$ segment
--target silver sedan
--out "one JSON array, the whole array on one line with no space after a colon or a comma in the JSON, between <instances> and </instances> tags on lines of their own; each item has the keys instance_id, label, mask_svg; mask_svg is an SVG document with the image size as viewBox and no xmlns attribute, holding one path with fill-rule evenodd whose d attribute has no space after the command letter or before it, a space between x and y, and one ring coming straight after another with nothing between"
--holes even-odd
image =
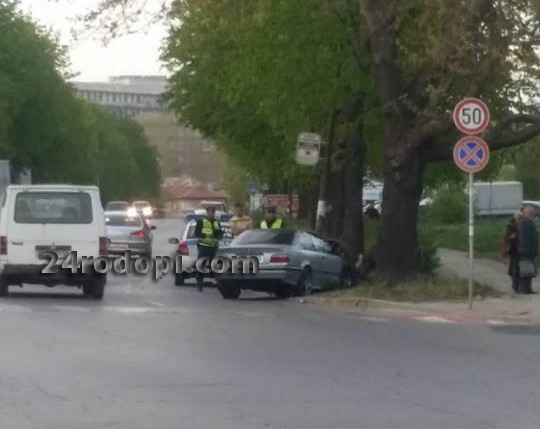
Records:
<instances>
[{"instance_id":1,"label":"silver sedan","mask_svg":"<svg viewBox=\"0 0 540 429\"><path fill-rule=\"evenodd\" d=\"M152 253L152 243L153 239L152 230L156 229L156 226L150 226L137 214L130 215L125 211L110 211L105 213L105 218L107 230L107 236L109 240L109 253L114 254L124 253L127 250L131 250L134 254L151 257Z\"/></svg>"},{"instance_id":2,"label":"silver sedan","mask_svg":"<svg viewBox=\"0 0 540 429\"><path fill-rule=\"evenodd\" d=\"M226 257L231 260L235 257L254 257L258 259L259 273L245 273L241 272L233 273L231 269L223 273L215 275L220 292L225 299L237 299L242 289L247 289L271 293L280 298L285 298L292 295L304 295L309 294L314 290L319 290L339 285L348 286L352 283L353 271L342 255L337 243L326 239L315 233L301 230L278 229L270 230L253 229L244 232L231 242L230 246L219 249L218 255Z\"/></svg>"}]
</instances>

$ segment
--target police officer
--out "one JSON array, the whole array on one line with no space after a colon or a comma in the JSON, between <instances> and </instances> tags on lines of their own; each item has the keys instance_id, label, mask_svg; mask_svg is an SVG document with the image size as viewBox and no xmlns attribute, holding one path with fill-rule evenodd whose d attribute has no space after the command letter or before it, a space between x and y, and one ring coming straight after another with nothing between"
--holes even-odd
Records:
<instances>
[{"instance_id":1,"label":"police officer","mask_svg":"<svg viewBox=\"0 0 540 429\"><path fill-rule=\"evenodd\" d=\"M285 222L277 215L277 211L275 206L269 206L266 211L265 219L261 222L260 227L262 229L276 229L285 228Z\"/></svg>"},{"instance_id":2,"label":"police officer","mask_svg":"<svg viewBox=\"0 0 540 429\"><path fill-rule=\"evenodd\" d=\"M207 215L199 220L196 225L195 232L196 237L199 239L197 245L199 258L206 257L208 258L208 265L215 256L219 246L219 240L222 238L223 234L220 224L215 217L215 207L207 207L206 211ZM198 272L197 275L198 290L202 291L203 287L204 277L203 273Z\"/></svg>"}]
</instances>

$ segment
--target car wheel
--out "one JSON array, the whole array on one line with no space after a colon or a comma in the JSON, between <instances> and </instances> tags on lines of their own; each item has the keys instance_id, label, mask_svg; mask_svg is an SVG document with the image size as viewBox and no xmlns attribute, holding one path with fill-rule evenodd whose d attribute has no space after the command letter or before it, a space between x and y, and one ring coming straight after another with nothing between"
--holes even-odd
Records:
<instances>
[{"instance_id":1,"label":"car wheel","mask_svg":"<svg viewBox=\"0 0 540 429\"><path fill-rule=\"evenodd\" d=\"M186 283L185 282L184 274L182 273L178 274L175 274L175 286L182 286Z\"/></svg>"},{"instance_id":2,"label":"car wheel","mask_svg":"<svg viewBox=\"0 0 540 429\"><path fill-rule=\"evenodd\" d=\"M0 297L4 297L8 296L9 292L9 285L4 279L0 278Z\"/></svg>"},{"instance_id":3,"label":"car wheel","mask_svg":"<svg viewBox=\"0 0 540 429\"><path fill-rule=\"evenodd\" d=\"M312 294L313 290L312 273L310 268L304 268L304 269L298 281L297 286L295 291L297 296L307 296Z\"/></svg>"},{"instance_id":4,"label":"car wheel","mask_svg":"<svg viewBox=\"0 0 540 429\"><path fill-rule=\"evenodd\" d=\"M241 293L241 288L231 283L219 283L218 285L218 289L223 298L229 300L233 300L238 299Z\"/></svg>"},{"instance_id":5,"label":"car wheel","mask_svg":"<svg viewBox=\"0 0 540 429\"><path fill-rule=\"evenodd\" d=\"M106 276L102 275L104 276L99 276L92 282L92 286L91 297L96 300L100 300L103 299L105 286L106 282Z\"/></svg>"},{"instance_id":6,"label":"car wheel","mask_svg":"<svg viewBox=\"0 0 540 429\"><path fill-rule=\"evenodd\" d=\"M291 295L290 291L286 286L285 288L281 288L274 291L274 296L278 299L287 299Z\"/></svg>"},{"instance_id":7,"label":"car wheel","mask_svg":"<svg viewBox=\"0 0 540 429\"><path fill-rule=\"evenodd\" d=\"M340 282L340 286L343 288L352 288L354 284L354 280L352 272L350 268L345 268L343 271Z\"/></svg>"}]
</instances>

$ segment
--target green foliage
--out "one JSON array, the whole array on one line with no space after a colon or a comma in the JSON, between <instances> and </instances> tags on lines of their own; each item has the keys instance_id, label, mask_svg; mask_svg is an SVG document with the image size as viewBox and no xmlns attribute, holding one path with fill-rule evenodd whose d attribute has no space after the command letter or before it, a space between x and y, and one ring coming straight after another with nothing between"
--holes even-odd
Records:
<instances>
[{"instance_id":1,"label":"green foliage","mask_svg":"<svg viewBox=\"0 0 540 429\"><path fill-rule=\"evenodd\" d=\"M465 221L467 214L467 196L460 185L452 185L440 189L437 193L431 205L428 209L428 215L431 220L436 223L447 224L453 224Z\"/></svg>"},{"instance_id":2,"label":"green foliage","mask_svg":"<svg viewBox=\"0 0 540 429\"><path fill-rule=\"evenodd\" d=\"M71 86L65 82L62 70L65 61L63 50L57 46L56 41L17 11L16 4L10 1L0 0L0 61L2 65L0 72L0 158L9 159L15 169L31 168L34 182L99 184L105 199L155 196L159 193L160 174L156 151L149 146L142 129L132 120L119 118L104 110L77 98Z\"/></svg>"},{"instance_id":3,"label":"green foliage","mask_svg":"<svg viewBox=\"0 0 540 429\"><path fill-rule=\"evenodd\" d=\"M295 165L294 154L297 134L302 131L316 131L325 135L329 113L370 88L369 74L360 69L351 49L348 31L337 14L325 0L267 0L252 2L239 2L232 0L177 0L172 4L171 23L164 58L173 73L169 98L172 107L183 121L209 136L236 162L254 177L273 183L286 181L298 185L312 180L312 169Z\"/></svg>"},{"instance_id":4,"label":"green foliage","mask_svg":"<svg viewBox=\"0 0 540 429\"><path fill-rule=\"evenodd\" d=\"M523 183L524 191L524 195L526 199L540 199L540 140L536 140L521 148L519 152L516 155L516 178Z\"/></svg>"}]
</instances>

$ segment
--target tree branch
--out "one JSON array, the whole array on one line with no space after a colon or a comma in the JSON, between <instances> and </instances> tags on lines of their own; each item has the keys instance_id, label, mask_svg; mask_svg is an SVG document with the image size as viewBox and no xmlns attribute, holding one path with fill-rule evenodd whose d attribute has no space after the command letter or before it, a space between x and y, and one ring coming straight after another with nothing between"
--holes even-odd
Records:
<instances>
[{"instance_id":1,"label":"tree branch","mask_svg":"<svg viewBox=\"0 0 540 429\"><path fill-rule=\"evenodd\" d=\"M486 140L491 150L494 151L515 146L526 143L536 137L540 136L540 116L536 115L519 114L515 114L507 117L497 124L488 135ZM425 161L428 162L447 161L453 158L453 142L448 134L442 136L442 134L425 142L428 146L422 154ZM522 128L516 128L521 124Z\"/></svg>"}]
</instances>

